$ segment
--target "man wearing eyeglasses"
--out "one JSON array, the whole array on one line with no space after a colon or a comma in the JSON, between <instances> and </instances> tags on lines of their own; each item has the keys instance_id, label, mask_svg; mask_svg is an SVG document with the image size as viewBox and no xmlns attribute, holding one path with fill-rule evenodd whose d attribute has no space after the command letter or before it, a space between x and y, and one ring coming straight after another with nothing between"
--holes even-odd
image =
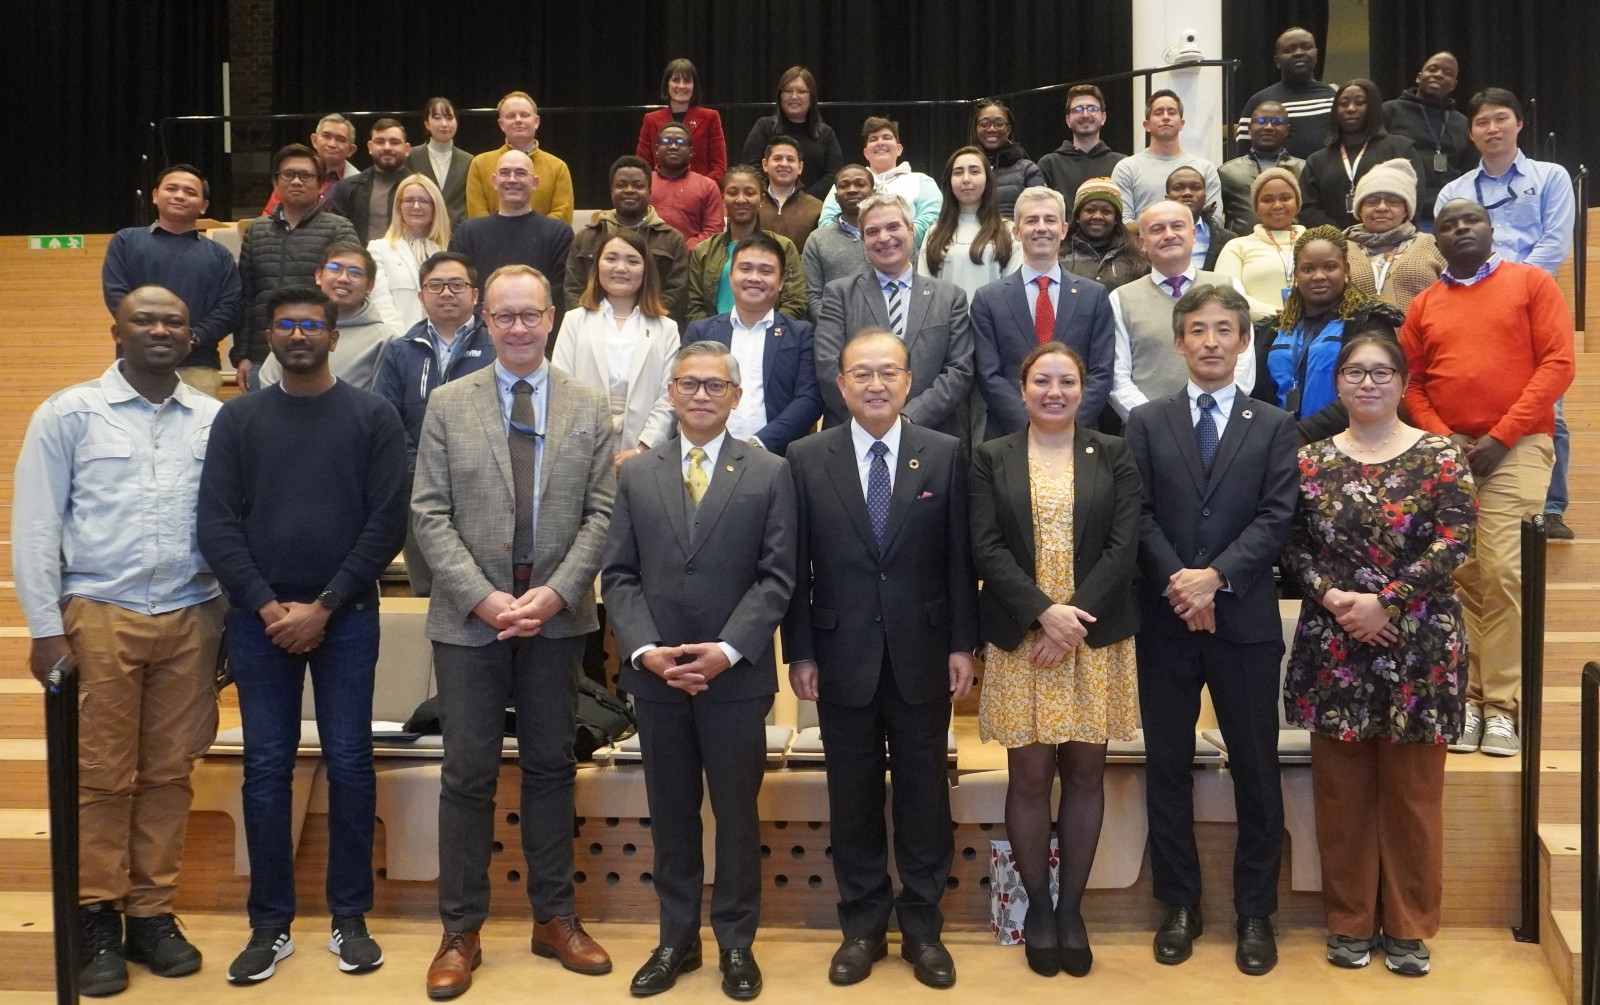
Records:
<instances>
[{"instance_id":1,"label":"man wearing eyeglasses","mask_svg":"<svg viewBox=\"0 0 1600 1005\"><path fill-rule=\"evenodd\" d=\"M235 365L237 386L244 392L256 385L251 373L269 354L266 330L268 321L267 304L274 292L283 287L315 285L315 272L324 264L326 248L335 242L362 245L350 221L321 207L317 191L323 165L316 154L307 146L291 144L275 152L271 168L275 194L281 201L270 213L252 221L243 236L239 265L245 318L230 350L230 361Z\"/></svg>"},{"instance_id":2,"label":"man wearing eyeglasses","mask_svg":"<svg viewBox=\"0 0 1600 1005\"><path fill-rule=\"evenodd\" d=\"M310 147L322 163L319 178L319 204L325 209L331 209L331 202L335 188L343 179L357 175L360 171L348 159L356 150L354 125L342 115L333 112L318 121L316 128L309 138ZM283 201L276 189L262 210L262 215L271 215Z\"/></svg>"},{"instance_id":3,"label":"man wearing eyeglasses","mask_svg":"<svg viewBox=\"0 0 1600 1005\"><path fill-rule=\"evenodd\" d=\"M694 340L677 352L668 389L680 433L621 468L602 575L604 598L623 661L621 684L635 700L655 849L653 877L660 904L660 942L630 984L636 997L663 992L702 961L700 936L704 875L701 811L703 789L708 786L717 830L711 921L720 953L723 992L742 1001L758 996L763 981L752 951L760 911L760 832L757 799L765 770L767 717L777 688L773 637L789 605L795 582L796 500L786 463L730 434L728 424L742 397L740 360L722 342ZM782 257L777 255L774 276L782 277Z\"/></svg>"},{"instance_id":4,"label":"man wearing eyeglasses","mask_svg":"<svg viewBox=\"0 0 1600 1005\"><path fill-rule=\"evenodd\" d=\"M448 250L468 256L480 275L490 275L506 265L526 265L546 276L564 276L573 236L570 224L535 209L534 197L542 182L529 155L513 149L501 155L493 174L493 184L499 196L497 209L489 215L472 217L462 223L452 235ZM559 327L562 305L558 302L555 323Z\"/></svg>"},{"instance_id":5,"label":"man wearing eyeglasses","mask_svg":"<svg viewBox=\"0 0 1600 1005\"><path fill-rule=\"evenodd\" d=\"M362 245L335 243L327 249L324 263L315 273L316 284L339 312L338 349L330 356L330 370L334 376L364 390L372 390L379 363L395 334L373 306L369 298L373 287L376 266L370 252ZM259 385L265 387L282 380L283 368L276 355L263 362L259 372Z\"/></svg>"},{"instance_id":6,"label":"man wearing eyeglasses","mask_svg":"<svg viewBox=\"0 0 1600 1005\"><path fill-rule=\"evenodd\" d=\"M378 577L402 545L405 529L405 437L399 418L387 401L334 377L328 359L339 341L338 308L316 287L284 287L268 300L267 340L283 371L280 383L225 403L213 426L201 480L197 527L199 548L230 599L226 643L238 690L244 737L243 815L251 868L248 910L252 936L228 970L229 982L248 985L271 978L277 964L295 951L290 929L296 914L291 782L302 735L302 688L309 668L315 699L317 740L329 782L327 900L333 919L329 946L344 973L365 973L383 964L383 953L364 925L373 897L372 856L376 787L372 756L372 701L379 646Z\"/></svg>"},{"instance_id":7,"label":"man wearing eyeglasses","mask_svg":"<svg viewBox=\"0 0 1600 1005\"><path fill-rule=\"evenodd\" d=\"M611 417L606 397L546 363L546 352L556 309L547 277L524 264L498 269L484 284L484 316L496 351L495 365L453 380L434 392L421 427L412 504L415 535L434 577L426 630L432 642L445 742L439 817L441 943L427 974L428 995L439 1000L465 993L483 956L478 933L488 913L495 802L507 708L514 707L522 782L520 813L528 892L534 915L532 951L582 975L609 973L611 958L582 930L573 894L574 702L586 635L598 628L594 591L615 490Z\"/></svg>"},{"instance_id":8,"label":"man wearing eyeglasses","mask_svg":"<svg viewBox=\"0 0 1600 1005\"><path fill-rule=\"evenodd\" d=\"M406 496L409 500L419 437L430 394L442 384L490 366L496 358L485 322L476 314L478 274L468 258L458 253L446 251L431 256L421 265L419 298L427 317L388 345L378 364L373 390L396 406L406 430L408 473ZM408 530L404 551L406 568L414 597L427 597L431 594L432 576L416 540L414 525L408 518Z\"/></svg>"},{"instance_id":9,"label":"man wearing eyeglasses","mask_svg":"<svg viewBox=\"0 0 1600 1005\"><path fill-rule=\"evenodd\" d=\"M841 348L832 384L848 408L848 421L792 444L788 456L798 499L798 577L782 635L791 684L798 699L815 701L824 741L842 943L831 959L828 978L835 985L858 984L887 953L886 933L892 909L902 934L901 954L922 984L943 989L957 980L953 961L941 941L943 917L939 908L954 850L946 771L951 705L967 696L976 677L977 597L969 543L965 452L956 438L904 421L915 360L898 335L870 326ZM897 897L886 869L887 849L884 821L886 746L892 773L895 860L902 889Z\"/></svg>"},{"instance_id":10,"label":"man wearing eyeglasses","mask_svg":"<svg viewBox=\"0 0 1600 1005\"><path fill-rule=\"evenodd\" d=\"M1073 86L1067 91L1065 121L1070 134L1059 148L1041 157L1038 163L1050 187L1061 193L1069 203L1074 200L1081 185L1091 178L1109 178L1116 164L1128 155L1110 149L1101 139L1101 133L1106 121L1106 103L1102 91L1092 83Z\"/></svg>"},{"instance_id":11,"label":"man wearing eyeglasses","mask_svg":"<svg viewBox=\"0 0 1600 1005\"><path fill-rule=\"evenodd\" d=\"M407 158L411 149L402 124L393 118L384 117L373 122L367 148L373 162L370 167L336 185L331 204L333 211L349 219L359 234L369 241L384 236L389 227L392 210L392 196L395 185L409 173Z\"/></svg>"},{"instance_id":12,"label":"man wearing eyeglasses","mask_svg":"<svg viewBox=\"0 0 1600 1005\"><path fill-rule=\"evenodd\" d=\"M649 204L663 219L684 237L686 250L691 250L701 241L722 232L724 225L724 208L718 184L708 177L693 171L690 166L693 154L692 138L687 128L679 123L669 122L658 130L655 165L649 191Z\"/></svg>"},{"instance_id":13,"label":"man wearing eyeglasses","mask_svg":"<svg viewBox=\"0 0 1600 1005\"><path fill-rule=\"evenodd\" d=\"M1251 194L1252 184L1261 171L1273 167L1283 167L1298 176L1304 167L1305 161L1287 152L1284 147L1291 130L1288 112L1279 101L1262 101L1252 110L1247 125L1251 148L1244 154L1224 162L1217 170L1221 187L1223 212L1229 229L1236 234L1249 235L1260 221L1255 212Z\"/></svg>"}]
</instances>

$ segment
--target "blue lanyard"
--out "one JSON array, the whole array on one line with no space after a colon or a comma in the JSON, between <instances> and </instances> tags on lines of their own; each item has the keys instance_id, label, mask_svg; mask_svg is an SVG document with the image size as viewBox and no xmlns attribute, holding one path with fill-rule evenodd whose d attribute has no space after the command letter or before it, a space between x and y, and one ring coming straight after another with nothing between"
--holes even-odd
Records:
<instances>
[{"instance_id":1,"label":"blue lanyard","mask_svg":"<svg viewBox=\"0 0 1600 1005\"><path fill-rule=\"evenodd\" d=\"M1507 195L1499 200L1492 204L1486 203L1482 192L1481 183L1483 176L1482 168L1474 177L1474 188L1477 202L1484 207L1486 211L1492 211L1502 207L1516 200L1517 194L1515 187L1510 178L1511 171L1515 169L1514 164L1512 168L1508 168L1506 177Z\"/></svg>"}]
</instances>

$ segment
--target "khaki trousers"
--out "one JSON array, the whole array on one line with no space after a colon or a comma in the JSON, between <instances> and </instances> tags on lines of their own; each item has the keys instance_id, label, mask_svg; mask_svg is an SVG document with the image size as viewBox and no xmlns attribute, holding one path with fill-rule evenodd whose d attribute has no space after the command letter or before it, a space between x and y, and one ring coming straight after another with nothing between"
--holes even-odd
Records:
<instances>
[{"instance_id":1,"label":"khaki trousers","mask_svg":"<svg viewBox=\"0 0 1600 1005\"><path fill-rule=\"evenodd\" d=\"M1349 743L1314 733L1311 738L1312 770L1317 835L1322 868L1322 888L1328 933L1364 939L1380 928L1397 939L1427 939L1438 933L1442 894L1443 828L1442 801L1447 747L1442 744L1395 744L1383 738Z\"/></svg>"},{"instance_id":2,"label":"khaki trousers","mask_svg":"<svg viewBox=\"0 0 1600 1005\"><path fill-rule=\"evenodd\" d=\"M221 598L161 615L146 615L74 596L64 609L65 634L78 662L80 681L79 718L80 904L119 900L130 917L150 917L172 911L192 794L190 771L215 737L218 719L213 677L227 602Z\"/></svg>"},{"instance_id":3,"label":"khaki trousers","mask_svg":"<svg viewBox=\"0 0 1600 1005\"><path fill-rule=\"evenodd\" d=\"M220 398L220 391L222 384L222 377L220 371L210 367L200 366L180 367L177 374L181 380L191 387L213 398Z\"/></svg>"},{"instance_id":4,"label":"khaki trousers","mask_svg":"<svg viewBox=\"0 0 1600 1005\"><path fill-rule=\"evenodd\" d=\"M1497 713L1516 719L1522 675L1521 652L1521 578L1520 523L1525 517L1543 512L1553 464L1552 438L1544 433L1522 437L1490 477L1477 481L1478 519L1470 556L1454 573L1463 606L1469 650L1469 703L1481 707L1485 715ZM1469 438L1456 436L1457 443L1471 443Z\"/></svg>"}]
</instances>

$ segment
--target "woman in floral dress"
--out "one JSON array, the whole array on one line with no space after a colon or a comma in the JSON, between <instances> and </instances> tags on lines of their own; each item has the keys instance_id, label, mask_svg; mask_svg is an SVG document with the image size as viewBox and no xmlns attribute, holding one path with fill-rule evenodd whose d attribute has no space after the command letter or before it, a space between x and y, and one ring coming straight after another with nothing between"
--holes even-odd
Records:
<instances>
[{"instance_id":1,"label":"woman in floral dress","mask_svg":"<svg viewBox=\"0 0 1600 1005\"><path fill-rule=\"evenodd\" d=\"M970 494L975 566L984 585L980 600L981 631L988 644L979 716L981 738L998 740L1008 748L1007 832L1029 905L1025 923L1027 964L1041 975L1086 975L1093 961L1080 905L1099 839L1104 810L1103 776L1108 738L1132 739L1137 711L1134 641L1138 615L1133 595L1142 500L1140 475L1122 440L1084 428L1075 422L1085 371L1081 358L1063 343L1051 341L1033 350L1022 362L1020 381L1030 425L1015 433L983 444L976 450ZM1051 792L1058 771L1062 789L1057 821L1060 856L1059 898L1052 912L1050 884Z\"/></svg>"},{"instance_id":2,"label":"woman in floral dress","mask_svg":"<svg viewBox=\"0 0 1600 1005\"><path fill-rule=\"evenodd\" d=\"M1468 645L1451 573L1468 555L1476 516L1474 489L1460 449L1449 440L1407 425L1397 415L1407 378L1406 359L1392 339L1359 334L1344 342L1333 369L1337 392L1350 414L1348 430L1301 448L1302 491L1283 559L1306 593L1283 688L1287 719L1311 731L1312 772L1330 963L1351 968L1367 966L1375 949L1384 953L1388 970L1413 977L1429 972L1429 956L1423 940L1437 933L1442 892L1442 800L1447 744L1462 731Z\"/></svg>"}]
</instances>

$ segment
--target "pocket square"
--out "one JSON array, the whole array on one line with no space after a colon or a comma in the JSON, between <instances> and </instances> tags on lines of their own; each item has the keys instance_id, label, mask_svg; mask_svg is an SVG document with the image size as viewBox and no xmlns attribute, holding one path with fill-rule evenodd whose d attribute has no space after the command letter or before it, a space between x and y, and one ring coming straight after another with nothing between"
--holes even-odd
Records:
<instances>
[{"instance_id":1,"label":"pocket square","mask_svg":"<svg viewBox=\"0 0 1600 1005\"><path fill-rule=\"evenodd\" d=\"M929 499L933 498L935 494L930 491L923 491L917 498L918 500Z\"/></svg>"}]
</instances>

